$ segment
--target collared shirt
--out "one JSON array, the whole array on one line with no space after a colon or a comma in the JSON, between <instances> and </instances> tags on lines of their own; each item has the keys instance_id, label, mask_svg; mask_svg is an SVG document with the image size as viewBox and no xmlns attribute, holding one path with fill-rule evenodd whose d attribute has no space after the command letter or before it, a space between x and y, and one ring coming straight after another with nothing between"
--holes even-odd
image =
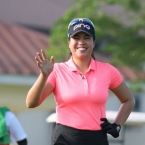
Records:
<instances>
[{"instance_id":1,"label":"collared shirt","mask_svg":"<svg viewBox=\"0 0 145 145\"><path fill-rule=\"evenodd\" d=\"M55 98L56 104L57 121L55 122L57 123L79 129L88 130L99 130L101 129L100 125L101 123L100 118L102 118L106 117L106 102L108 98L109 93L108 92L109 89L113 89L120 85L123 80L123 79L118 70L114 67L108 63L104 63L96 61L92 59L91 60L90 65L88 71L84 74L78 69L74 62L72 58L70 58L67 62L61 63L55 63L54 68L52 72L49 76L47 81L55 88L53 93Z\"/></svg>"}]
</instances>

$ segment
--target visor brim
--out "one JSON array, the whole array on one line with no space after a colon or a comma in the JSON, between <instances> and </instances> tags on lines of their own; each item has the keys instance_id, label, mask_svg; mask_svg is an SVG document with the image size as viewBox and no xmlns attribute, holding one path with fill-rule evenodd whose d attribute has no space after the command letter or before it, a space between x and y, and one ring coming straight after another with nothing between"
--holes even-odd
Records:
<instances>
[{"instance_id":1,"label":"visor brim","mask_svg":"<svg viewBox=\"0 0 145 145\"><path fill-rule=\"evenodd\" d=\"M70 39L71 38L76 34L80 32L84 32L88 34L89 35L94 38L94 35L88 32L89 31L82 30L78 30L76 31L72 34L70 35Z\"/></svg>"}]
</instances>

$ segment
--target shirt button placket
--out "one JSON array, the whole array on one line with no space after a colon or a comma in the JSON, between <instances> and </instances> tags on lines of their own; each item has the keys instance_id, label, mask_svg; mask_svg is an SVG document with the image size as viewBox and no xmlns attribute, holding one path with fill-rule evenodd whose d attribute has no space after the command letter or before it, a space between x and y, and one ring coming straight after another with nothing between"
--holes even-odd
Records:
<instances>
[{"instance_id":1,"label":"shirt button placket","mask_svg":"<svg viewBox=\"0 0 145 145\"><path fill-rule=\"evenodd\" d=\"M85 75L83 80L84 82L85 95L86 98L88 95L88 83L86 78Z\"/></svg>"}]
</instances>

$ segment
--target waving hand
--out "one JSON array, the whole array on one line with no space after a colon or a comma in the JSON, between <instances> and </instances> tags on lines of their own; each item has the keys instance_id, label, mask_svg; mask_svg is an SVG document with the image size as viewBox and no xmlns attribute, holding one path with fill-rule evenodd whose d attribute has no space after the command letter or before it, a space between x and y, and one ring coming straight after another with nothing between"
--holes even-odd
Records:
<instances>
[{"instance_id":1,"label":"waving hand","mask_svg":"<svg viewBox=\"0 0 145 145\"><path fill-rule=\"evenodd\" d=\"M43 75L47 76L52 72L54 65L54 58L55 57L51 56L50 60L48 60L43 50L40 51L42 52L37 52L37 56L35 58L38 68L39 66L40 71Z\"/></svg>"}]
</instances>

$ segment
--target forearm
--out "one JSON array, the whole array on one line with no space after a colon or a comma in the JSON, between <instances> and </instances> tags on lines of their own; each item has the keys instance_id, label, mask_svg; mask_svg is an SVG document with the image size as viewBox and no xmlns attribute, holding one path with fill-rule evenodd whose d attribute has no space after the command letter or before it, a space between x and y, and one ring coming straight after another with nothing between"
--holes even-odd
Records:
<instances>
[{"instance_id":1,"label":"forearm","mask_svg":"<svg viewBox=\"0 0 145 145\"><path fill-rule=\"evenodd\" d=\"M135 103L134 99L131 99L127 101L123 103L122 103L119 109L118 114L114 122L117 124L121 125L122 126L125 122L129 116L135 104Z\"/></svg>"},{"instance_id":2,"label":"forearm","mask_svg":"<svg viewBox=\"0 0 145 145\"><path fill-rule=\"evenodd\" d=\"M47 79L47 77L42 74L40 74L38 78L34 84L29 91L27 95L26 102L26 106L29 108L33 108L38 106L41 102L43 89Z\"/></svg>"}]
</instances>

